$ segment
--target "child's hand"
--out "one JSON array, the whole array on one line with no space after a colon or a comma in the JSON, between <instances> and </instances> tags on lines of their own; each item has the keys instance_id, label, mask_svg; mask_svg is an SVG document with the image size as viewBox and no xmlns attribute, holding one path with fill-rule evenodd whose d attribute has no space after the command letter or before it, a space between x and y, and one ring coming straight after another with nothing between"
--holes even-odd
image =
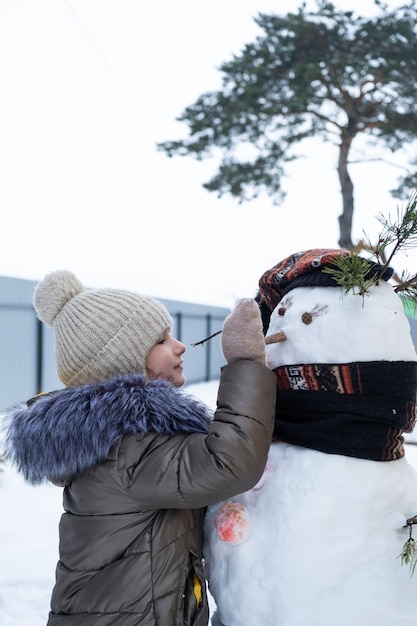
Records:
<instances>
[{"instance_id":1,"label":"child's hand","mask_svg":"<svg viewBox=\"0 0 417 626\"><path fill-rule=\"evenodd\" d=\"M253 299L238 300L234 310L225 320L223 325L221 341L223 354L228 363L240 359L249 359L260 363L265 364L265 342L262 330L262 324L260 312L258 305Z\"/></svg>"}]
</instances>

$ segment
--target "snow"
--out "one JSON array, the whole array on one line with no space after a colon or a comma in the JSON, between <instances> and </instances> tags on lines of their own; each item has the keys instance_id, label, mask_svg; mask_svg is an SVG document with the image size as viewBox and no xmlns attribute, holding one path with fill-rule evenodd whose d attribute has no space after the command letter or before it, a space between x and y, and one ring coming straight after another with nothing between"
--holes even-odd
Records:
<instances>
[{"instance_id":1,"label":"snow","mask_svg":"<svg viewBox=\"0 0 417 626\"><path fill-rule=\"evenodd\" d=\"M61 501L62 493L61 489L51 486L43 486L35 487L27 485L15 471L6 465L0 475L0 552L1 556L0 579L0 626L46 626L51 591L54 583L55 568L58 555L58 524L62 511ZM194 395L214 408L216 400L218 381L211 381L207 383L186 386L184 390ZM406 456L417 469L417 435L412 434L407 437ZM215 608L214 601L209 596L211 611Z\"/></svg>"},{"instance_id":2,"label":"snow","mask_svg":"<svg viewBox=\"0 0 417 626\"><path fill-rule=\"evenodd\" d=\"M381 455L373 427L366 421L380 410L380 428L386 423L385 449L397 449L398 443L387 428L399 418L406 419L406 410L397 400L387 378L374 376L370 386L363 362L379 362L380 370L407 381L407 363L417 361L416 352L400 299L389 284L379 281L364 298L351 292L343 295L337 287L297 286L275 302L266 336L267 364L272 369L278 368L277 380L281 390L277 415L283 440L272 443L263 478L250 490L208 508L205 523L205 558L210 590L219 609L219 619L228 626L333 626L417 626L417 581L398 557L408 537L405 522L416 514L417 502L416 449L409 438L405 458L384 462L372 460L372 450ZM273 277L285 283L285 271L302 274L303 265L293 258ZM362 458L351 436L353 423L355 435L370 449L369 458ZM314 413L314 391L328 391L317 396L317 406L328 395L328 409ZM407 398L409 393L394 377L390 382ZM319 451L327 436L334 454ZM331 437L334 415L338 416L337 436ZM353 376L345 366L350 363L360 363ZM339 444L347 445L347 455L335 454ZM311 448L302 446L301 440L306 442L311 428ZM393 403L384 407L385 397ZM268 275L268 285L275 284Z\"/></svg>"},{"instance_id":3,"label":"snow","mask_svg":"<svg viewBox=\"0 0 417 626\"><path fill-rule=\"evenodd\" d=\"M415 347L410 334L410 325L404 313L402 302L390 284L383 282L372 288L371 294L364 299L360 296L340 297L339 290L326 287L307 287L289 292L279 304L278 309L285 309L285 315L280 315L276 312L272 313L268 332L268 336L283 331L288 336L286 341L271 344L267 346L269 368L273 369L281 365L309 363L346 363L366 361L394 361L393 354L396 361L413 361L416 357ZM302 321L304 312L312 311L313 321L307 324Z\"/></svg>"}]
</instances>

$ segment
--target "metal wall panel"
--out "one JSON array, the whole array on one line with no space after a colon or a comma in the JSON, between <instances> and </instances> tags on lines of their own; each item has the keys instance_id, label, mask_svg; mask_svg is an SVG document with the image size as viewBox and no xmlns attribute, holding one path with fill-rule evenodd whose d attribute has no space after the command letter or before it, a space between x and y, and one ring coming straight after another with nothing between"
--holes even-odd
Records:
<instances>
[{"instance_id":1,"label":"metal wall panel","mask_svg":"<svg viewBox=\"0 0 417 626\"><path fill-rule=\"evenodd\" d=\"M35 281L0 276L0 412L31 397L40 391L46 391L62 387L55 370L53 336L53 330L38 321L32 305L33 292L36 285ZM230 311L226 308L209 306L160 298L174 319L173 334L187 346L184 358L184 373L189 384L217 379L221 368L225 363L221 352L219 336L195 348L190 345L221 329L225 317Z\"/></svg>"}]
</instances>

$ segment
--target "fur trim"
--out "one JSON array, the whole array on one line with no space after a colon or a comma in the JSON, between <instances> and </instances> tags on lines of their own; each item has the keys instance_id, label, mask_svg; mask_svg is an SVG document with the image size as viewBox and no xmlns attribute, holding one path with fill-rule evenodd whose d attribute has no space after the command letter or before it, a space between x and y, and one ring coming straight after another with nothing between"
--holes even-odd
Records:
<instances>
[{"instance_id":1,"label":"fur trim","mask_svg":"<svg viewBox=\"0 0 417 626\"><path fill-rule=\"evenodd\" d=\"M60 484L69 482L78 474L86 472L106 458L111 448L127 434L137 434L142 437L151 432L172 435L179 433L206 433L213 414L205 405L163 380L146 381L141 375L120 376L102 383L64 389L40 396L32 403L12 410L6 417L5 426L6 433L4 454L28 482L35 485L47 481Z\"/></svg>"}]
</instances>

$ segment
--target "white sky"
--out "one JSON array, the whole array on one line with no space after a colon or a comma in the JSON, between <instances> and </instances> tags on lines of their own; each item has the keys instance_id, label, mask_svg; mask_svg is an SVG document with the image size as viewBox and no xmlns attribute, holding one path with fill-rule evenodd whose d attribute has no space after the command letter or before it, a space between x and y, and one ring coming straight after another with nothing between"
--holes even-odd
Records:
<instances>
[{"instance_id":1,"label":"white sky","mask_svg":"<svg viewBox=\"0 0 417 626\"><path fill-rule=\"evenodd\" d=\"M259 33L253 19L258 12L285 14L301 5L301 0L211 0L205 3L194 0L35 0L0 0L0 203L3 226L0 259L0 274L38 280L53 269L70 268L89 287L109 286L127 288L161 297L232 307L236 298L255 295L259 275L290 253L312 247L337 247L341 198L336 171L337 148L316 141L298 150L307 156L287 168L287 201L278 208L266 197L242 206L228 196L220 200L201 186L215 170L215 162L197 162L191 157L169 159L155 149L158 142L186 136L187 127L174 121L202 93L219 88L221 76L217 68ZM380 229L374 217L380 211L394 215L399 203L388 194L401 170L376 162L352 166L350 171L355 185L356 217L353 236L359 239L363 229L370 235ZM338 8L370 12L374 3L370 0L335 0ZM413 272L411 253L403 265ZM404 163L404 153L390 157ZM402 3L390 1L388 6L397 7Z\"/></svg>"}]
</instances>

